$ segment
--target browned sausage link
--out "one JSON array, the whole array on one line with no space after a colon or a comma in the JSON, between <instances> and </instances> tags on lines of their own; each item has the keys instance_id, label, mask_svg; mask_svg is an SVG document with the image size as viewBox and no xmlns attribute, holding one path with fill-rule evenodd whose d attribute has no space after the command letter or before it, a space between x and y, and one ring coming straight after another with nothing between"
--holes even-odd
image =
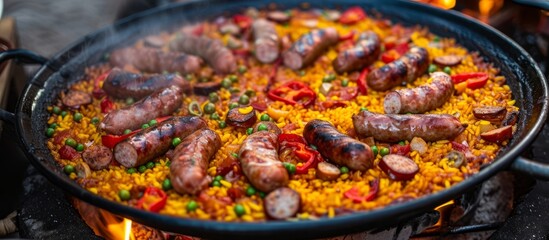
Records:
<instances>
[{"instance_id":1,"label":"browned sausage link","mask_svg":"<svg viewBox=\"0 0 549 240\"><path fill-rule=\"evenodd\" d=\"M278 150L277 135L267 131L259 131L248 136L243 142L239 151L239 159L244 173L253 186L263 192L269 192L280 187L287 186L289 179L288 172L278 158Z\"/></svg>"},{"instance_id":2,"label":"browned sausage link","mask_svg":"<svg viewBox=\"0 0 549 240\"><path fill-rule=\"evenodd\" d=\"M468 124L461 124L458 119L451 115L447 114L407 114L403 115L393 114L378 114L367 111L363 111L352 117L354 127L357 134L363 137L368 137L372 136L376 140L384 142L395 142L403 140L410 140L415 137L419 137L429 142L452 139L465 130Z\"/></svg>"},{"instance_id":3,"label":"browned sausage link","mask_svg":"<svg viewBox=\"0 0 549 240\"><path fill-rule=\"evenodd\" d=\"M254 34L255 53L256 57L260 62L265 63L270 63L277 59L279 55L280 41L278 36L276 32L274 24L264 19L258 19L253 22L252 26L252 30Z\"/></svg>"},{"instance_id":4,"label":"browned sausage link","mask_svg":"<svg viewBox=\"0 0 549 240\"><path fill-rule=\"evenodd\" d=\"M161 73L165 71L172 73L177 72L181 74L194 73L199 71L203 62L202 59L195 56L177 52L165 52L159 49L149 48L145 47L139 48L124 48L113 51L110 56L110 63L115 66L123 68L126 65L131 65L137 69L144 72Z\"/></svg>"},{"instance_id":5,"label":"browned sausage link","mask_svg":"<svg viewBox=\"0 0 549 240\"><path fill-rule=\"evenodd\" d=\"M173 138L177 137L184 138L199 129L205 128L207 126L205 121L200 118L195 116L191 117L187 116L188 117L177 117L171 118L152 127L142 130L135 135L124 140L116 145L114 149L114 159L127 168L136 167L165 153L170 147Z\"/></svg>"},{"instance_id":6,"label":"browned sausage link","mask_svg":"<svg viewBox=\"0 0 549 240\"><path fill-rule=\"evenodd\" d=\"M182 89L176 86L171 86L171 87L159 90L147 97L125 108L114 110L107 114L101 123L100 128L110 134L120 135L127 129L133 130L138 129L145 123L146 123L153 119L171 114L181 106L182 102L183 93Z\"/></svg>"},{"instance_id":7,"label":"browned sausage link","mask_svg":"<svg viewBox=\"0 0 549 240\"><path fill-rule=\"evenodd\" d=\"M211 81L209 82L198 82L193 85L193 90L194 94L205 96L208 96L210 93L215 92L220 89L221 89L222 86L221 81Z\"/></svg>"},{"instance_id":8,"label":"browned sausage link","mask_svg":"<svg viewBox=\"0 0 549 240\"><path fill-rule=\"evenodd\" d=\"M92 96L88 93L82 91L74 90L70 90L62 97L62 102L65 106L73 108L78 108L79 106L88 104L92 102Z\"/></svg>"},{"instance_id":9,"label":"browned sausage link","mask_svg":"<svg viewBox=\"0 0 549 240\"><path fill-rule=\"evenodd\" d=\"M110 164L113 158L113 155L112 150L102 145L93 145L85 150L82 154L82 157L84 161L88 164L91 169L95 170L99 170L107 168Z\"/></svg>"},{"instance_id":10,"label":"browned sausage link","mask_svg":"<svg viewBox=\"0 0 549 240\"><path fill-rule=\"evenodd\" d=\"M426 71L429 63L428 54L426 49L418 47L413 47L404 56L369 73L367 78L368 86L377 91L385 91L389 89L400 85L404 82L412 82Z\"/></svg>"},{"instance_id":11,"label":"browned sausage link","mask_svg":"<svg viewBox=\"0 0 549 240\"><path fill-rule=\"evenodd\" d=\"M442 72L436 72L431 74L432 82L415 88L396 90L387 94L384 100L384 111L389 114L408 113L423 113L437 108L443 105L452 95L454 91L453 83L450 76Z\"/></svg>"},{"instance_id":12,"label":"browned sausage link","mask_svg":"<svg viewBox=\"0 0 549 240\"><path fill-rule=\"evenodd\" d=\"M378 59L379 55L381 51L380 45L380 41L378 36L375 32L371 31L367 31L362 33L361 33L354 47L343 51L339 53L336 59L334 59L333 64L334 70L339 73L348 72L361 69L371 64Z\"/></svg>"},{"instance_id":13,"label":"browned sausage link","mask_svg":"<svg viewBox=\"0 0 549 240\"><path fill-rule=\"evenodd\" d=\"M175 148L170 167L170 179L175 191L181 194L196 194L200 191L208 186L211 180L207 173L209 161L219 149L221 146L221 141L219 136L212 130L205 128L196 131L187 137Z\"/></svg>"},{"instance_id":14,"label":"browned sausage link","mask_svg":"<svg viewBox=\"0 0 549 240\"><path fill-rule=\"evenodd\" d=\"M175 74L168 74L164 75L156 74L146 75L124 71L118 68L113 68L103 84L103 90L110 96L121 99L125 99L130 97L135 99L135 100L143 98L158 90L174 85L178 86L185 92L189 92L191 89L190 83L179 76Z\"/></svg>"},{"instance_id":15,"label":"browned sausage link","mask_svg":"<svg viewBox=\"0 0 549 240\"><path fill-rule=\"evenodd\" d=\"M302 36L293 44L291 48L284 52L282 56L283 58L284 65L294 70L300 69L310 64L316 60L328 47L337 43L338 39L338 35L337 31L333 28L325 28L323 29L316 29Z\"/></svg>"},{"instance_id":16,"label":"browned sausage link","mask_svg":"<svg viewBox=\"0 0 549 240\"><path fill-rule=\"evenodd\" d=\"M206 37L201 37L180 33L170 42L170 49L187 53L201 57L217 72L223 74L234 72L237 69L236 60L232 52L219 41Z\"/></svg>"},{"instance_id":17,"label":"browned sausage link","mask_svg":"<svg viewBox=\"0 0 549 240\"><path fill-rule=\"evenodd\" d=\"M321 155L326 158L337 164L349 167L350 169L363 171L372 167L374 159L375 159L372 151L369 146L357 140L339 132L332 124L326 121L315 119L307 123L304 129L303 136L308 143L316 146Z\"/></svg>"}]
</instances>

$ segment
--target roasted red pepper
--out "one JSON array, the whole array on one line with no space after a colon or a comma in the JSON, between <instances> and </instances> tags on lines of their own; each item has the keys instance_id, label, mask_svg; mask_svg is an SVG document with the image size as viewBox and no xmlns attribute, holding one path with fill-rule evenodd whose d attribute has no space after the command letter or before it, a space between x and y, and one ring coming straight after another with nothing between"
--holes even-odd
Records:
<instances>
[{"instance_id":1,"label":"roasted red pepper","mask_svg":"<svg viewBox=\"0 0 549 240\"><path fill-rule=\"evenodd\" d=\"M379 189L379 180L377 179L373 179L375 180L370 183L370 190L368 194L369 195L363 196L361 195L356 187L353 187L345 192L344 191L344 196L349 199L353 200L353 202L358 203L365 201L370 201L374 200L377 196Z\"/></svg>"},{"instance_id":2,"label":"roasted red pepper","mask_svg":"<svg viewBox=\"0 0 549 240\"><path fill-rule=\"evenodd\" d=\"M109 135L104 135L101 137L102 143L105 146L109 148L113 148L120 142L132 136L141 130L142 129L137 129L127 134L121 135L115 135L107 134ZM160 123L172 117L170 116L166 116L164 117L156 118L157 123Z\"/></svg>"},{"instance_id":3,"label":"roasted red pepper","mask_svg":"<svg viewBox=\"0 0 549 240\"><path fill-rule=\"evenodd\" d=\"M279 134L278 138L279 146L279 151L283 151L285 149L290 148L293 150L293 154L302 161L302 166L296 166L296 174L304 174L308 173L308 169L312 167L316 167L319 161L323 161L321 156L319 152L308 146L304 138L298 135L294 134Z\"/></svg>"},{"instance_id":4,"label":"roasted red pepper","mask_svg":"<svg viewBox=\"0 0 549 240\"><path fill-rule=\"evenodd\" d=\"M116 108L113 102L107 98L105 98L101 101L100 105L102 114L103 113L108 113Z\"/></svg>"},{"instance_id":5,"label":"roasted red pepper","mask_svg":"<svg viewBox=\"0 0 549 240\"><path fill-rule=\"evenodd\" d=\"M167 194L163 191L161 189L154 187L151 186L147 187L143 195L139 200L137 204L137 207L142 208L142 209L154 212L158 212L165 207L167 199Z\"/></svg>"},{"instance_id":6,"label":"roasted red pepper","mask_svg":"<svg viewBox=\"0 0 549 240\"><path fill-rule=\"evenodd\" d=\"M397 144L390 146L390 152L391 154L395 154L404 156L408 156L411 151L411 149L410 144L403 145Z\"/></svg>"},{"instance_id":7,"label":"roasted red pepper","mask_svg":"<svg viewBox=\"0 0 549 240\"><path fill-rule=\"evenodd\" d=\"M456 84L466 81L467 83L467 88L474 89L480 88L484 86L487 83L488 79L488 74L483 72L476 72L472 73L468 73L456 74L451 76L453 82Z\"/></svg>"},{"instance_id":8,"label":"roasted red pepper","mask_svg":"<svg viewBox=\"0 0 549 240\"><path fill-rule=\"evenodd\" d=\"M351 31L347 34L339 36L338 40L341 41L352 40L354 38L356 31L352 30L354 31Z\"/></svg>"},{"instance_id":9,"label":"roasted red pepper","mask_svg":"<svg viewBox=\"0 0 549 240\"><path fill-rule=\"evenodd\" d=\"M362 8L358 6L356 6L348 9L344 12L342 14L339 20L340 23L349 25L354 24L366 18L366 14Z\"/></svg>"},{"instance_id":10,"label":"roasted red pepper","mask_svg":"<svg viewBox=\"0 0 549 240\"><path fill-rule=\"evenodd\" d=\"M104 90L101 87L101 83L107 78L111 71L110 70L102 74L98 77L94 79L94 87L92 93L93 96L98 99L104 96L105 94Z\"/></svg>"},{"instance_id":11,"label":"roasted red pepper","mask_svg":"<svg viewBox=\"0 0 549 240\"><path fill-rule=\"evenodd\" d=\"M364 68L361 72L357 81L358 91L359 89L360 94L365 95L367 95L367 89L368 91L366 80L369 70L368 68Z\"/></svg>"},{"instance_id":12,"label":"roasted red pepper","mask_svg":"<svg viewBox=\"0 0 549 240\"><path fill-rule=\"evenodd\" d=\"M400 54L394 49L390 49L392 50L385 51L381 56L381 60L386 64L390 63L399 58L400 56Z\"/></svg>"},{"instance_id":13,"label":"roasted red pepper","mask_svg":"<svg viewBox=\"0 0 549 240\"><path fill-rule=\"evenodd\" d=\"M233 16L233 21L242 29L246 29L250 27L253 21L253 19L248 16L239 14Z\"/></svg>"},{"instance_id":14,"label":"roasted red pepper","mask_svg":"<svg viewBox=\"0 0 549 240\"><path fill-rule=\"evenodd\" d=\"M309 86L302 82L296 81L290 81L277 88L273 89L268 92L268 96L270 99L280 101L288 104L293 105L299 104L305 107L309 106L314 102L316 98L316 94Z\"/></svg>"}]
</instances>

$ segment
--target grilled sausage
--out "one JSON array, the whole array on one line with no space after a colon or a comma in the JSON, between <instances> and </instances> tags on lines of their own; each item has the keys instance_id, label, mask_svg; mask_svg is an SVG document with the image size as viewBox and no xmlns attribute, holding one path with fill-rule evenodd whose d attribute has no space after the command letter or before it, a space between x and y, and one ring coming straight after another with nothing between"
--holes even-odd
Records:
<instances>
[{"instance_id":1,"label":"grilled sausage","mask_svg":"<svg viewBox=\"0 0 549 240\"><path fill-rule=\"evenodd\" d=\"M282 187L273 191L266 196L264 200L264 208L267 215L268 216L273 219L282 220L292 217L296 215L300 208L301 200L300 194L294 190L290 188L286 187Z\"/></svg>"},{"instance_id":2,"label":"grilled sausage","mask_svg":"<svg viewBox=\"0 0 549 240\"><path fill-rule=\"evenodd\" d=\"M276 32L274 24L264 19L258 19L253 22L252 26L252 30L254 34L255 53L256 57L260 62L265 63L270 63L277 59L279 55L280 40Z\"/></svg>"},{"instance_id":3,"label":"grilled sausage","mask_svg":"<svg viewBox=\"0 0 549 240\"><path fill-rule=\"evenodd\" d=\"M259 131L248 136L243 142L239 151L239 158L242 169L244 173L253 186L263 192L270 192L280 187L287 186L289 179L288 172L278 158L278 150L277 135L267 131Z\"/></svg>"},{"instance_id":4,"label":"grilled sausage","mask_svg":"<svg viewBox=\"0 0 549 240\"><path fill-rule=\"evenodd\" d=\"M120 135L127 129L133 130L138 129L145 123L156 118L169 115L181 106L183 90L176 86L172 86L155 92L149 96L125 108L114 110L107 114L101 123L100 128L110 134Z\"/></svg>"},{"instance_id":5,"label":"grilled sausage","mask_svg":"<svg viewBox=\"0 0 549 240\"><path fill-rule=\"evenodd\" d=\"M126 65L131 65L140 71L154 73L161 73L165 71L172 73L177 72L181 74L195 73L199 71L203 62L203 60L195 56L177 52L165 52L160 49L148 48L147 47L137 48L130 47L116 50L111 53L109 61L113 65L122 68Z\"/></svg>"},{"instance_id":6,"label":"grilled sausage","mask_svg":"<svg viewBox=\"0 0 549 240\"><path fill-rule=\"evenodd\" d=\"M282 54L284 65L294 70L300 69L310 64L316 60L328 47L337 43L338 39L338 35L337 31L333 28L325 28L323 29L317 29L310 32L302 36L293 44L291 48L287 50Z\"/></svg>"},{"instance_id":7,"label":"grilled sausage","mask_svg":"<svg viewBox=\"0 0 549 240\"><path fill-rule=\"evenodd\" d=\"M466 129L467 124L461 124L458 119L451 115L447 114L408 114L404 115L390 114L378 114L367 111L362 111L352 117L354 127L357 134L363 137L368 137L372 136L376 140L384 142L395 142L403 140L410 140L415 137L419 137L429 142L448 139L453 139Z\"/></svg>"},{"instance_id":8,"label":"grilled sausage","mask_svg":"<svg viewBox=\"0 0 549 240\"><path fill-rule=\"evenodd\" d=\"M304 128L303 135L307 143L316 146L321 155L337 164L349 167L350 169L363 171L372 167L374 159L375 159L372 151L369 146L357 140L339 132L332 124L326 121L315 119L316 120L309 121Z\"/></svg>"},{"instance_id":9,"label":"grilled sausage","mask_svg":"<svg viewBox=\"0 0 549 240\"><path fill-rule=\"evenodd\" d=\"M92 96L89 94L85 92L76 90L70 90L62 97L62 102L65 106L73 108L77 108L81 106L81 105L85 105L91 103L92 101Z\"/></svg>"},{"instance_id":10,"label":"grilled sausage","mask_svg":"<svg viewBox=\"0 0 549 240\"><path fill-rule=\"evenodd\" d=\"M174 117L160 123L152 127L142 130L136 134L118 143L114 148L114 154L115 160L125 167L129 168L141 165L165 153L170 148L172 139L176 137L184 138L199 129L205 128L207 125L205 121L200 118L195 116L191 117L187 116L188 117Z\"/></svg>"},{"instance_id":11,"label":"grilled sausage","mask_svg":"<svg viewBox=\"0 0 549 240\"><path fill-rule=\"evenodd\" d=\"M207 173L209 161L219 149L221 146L221 141L219 136L213 131L211 129L203 128L189 135L175 148L170 166L170 179L175 191L181 194L196 194L200 191L208 186L211 181L211 177Z\"/></svg>"},{"instance_id":12,"label":"grilled sausage","mask_svg":"<svg viewBox=\"0 0 549 240\"><path fill-rule=\"evenodd\" d=\"M91 169L95 170L99 170L107 168L110 164L113 158L113 155L112 150L102 145L93 145L85 150L82 154L82 157L84 161L88 164Z\"/></svg>"},{"instance_id":13,"label":"grilled sausage","mask_svg":"<svg viewBox=\"0 0 549 240\"><path fill-rule=\"evenodd\" d=\"M339 73L348 72L361 69L371 64L378 59L379 55L381 51L380 44L380 40L378 36L375 32L371 31L367 31L362 33L361 33L354 47L343 51L339 53L336 59L334 59L333 64L334 70Z\"/></svg>"},{"instance_id":14,"label":"grilled sausage","mask_svg":"<svg viewBox=\"0 0 549 240\"><path fill-rule=\"evenodd\" d=\"M187 34L179 33L169 44L171 50L180 51L201 57L218 73L227 74L235 71L237 67L235 58L232 52L219 41L207 37L199 36L195 36Z\"/></svg>"},{"instance_id":15,"label":"grilled sausage","mask_svg":"<svg viewBox=\"0 0 549 240\"><path fill-rule=\"evenodd\" d=\"M384 110L387 114L410 113L423 113L437 108L443 105L452 95L454 91L453 83L450 76L442 72L436 72L431 74L432 82L412 89L404 89L392 91L385 96L384 103Z\"/></svg>"},{"instance_id":16,"label":"grilled sausage","mask_svg":"<svg viewBox=\"0 0 549 240\"><path fill-rule=\"evenodd\" d=\"M125 99L130 97L136 99L141 99L151 94L155 91L174 85L178 86L185 92L189 92L191 89L190 83L179 76L175 74L168 74L164 75L156 74L146 75L128 72L122 70L118 68L113 68L103 83L103 90L110 96L121 99Z\"/></svg>"},{"instance_id":17,"label":"grilled sausage","mask_svg":"<svg viewBox=\"0 0 549 240\"><path fill-rule=\"evenodd\" d=\"M404 56L369 73L367 78L368 86L377 91L385 91L396 86L400 85L404 82L411 82L423 74L427 70L429 63L428 53L426 49L419 47L412 47Z\"/></svg>"}]
</instances>

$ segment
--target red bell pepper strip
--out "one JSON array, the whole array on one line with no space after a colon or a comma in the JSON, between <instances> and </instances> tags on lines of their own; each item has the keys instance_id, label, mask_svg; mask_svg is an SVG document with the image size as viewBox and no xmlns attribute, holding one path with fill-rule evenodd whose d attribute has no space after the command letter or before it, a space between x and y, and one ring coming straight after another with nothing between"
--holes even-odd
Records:
<instances>
[{"instance_id":1,"label":"red bell pepper strip","mask_svg":"<svg viewBox=\"0 0 549 240\"><path fill-rule=\"evenodd\" d=\"M308 146L304 138L298 135L294 134L279 134L278 139L279 145L281 150L285 148L292 148L294 155L302 161L302 166L296 166L296 174L304 174L308 173L308 169L316 166L319 162L323 160L319 152Z\"/></svg>"},{"instance_id":2,"label":"red bell pepper strip","mask_svg":"<svg viewBox=\"0 0 549 240\"><path fill-rule=\"evenodd\" d=\"M357 81L358 91L359 89L360 94L365 95L367 95L367 89L368 91L366 80L366 78L369 72L369 70L368 68L364 68L361 72Z\"/></svg>"},{"instance_id":3,"label":"red bell pepper strip","mask_svg":"<svg viewBox=\"0 0 549 240\"><path fill-rule=\"evenodd\" d=\"M252 23L253 19L248 16L239 14L235 15L234 14L233 21L242 29L246 29L250 27Z\"/></svg>"},{"instance_id":4,"label":"red bell pepper strip","mask_svg":"<svg viewBox=\"0 0 549 240\"><path fill-rule=\"evenodd\" d=\"M316 94L309 86L304 83L297 81L290 81L277 88L273 89L268 92L268 96L270 99L280 101L288 104L293 105L299 104L305 107L309 106L314 102L316 98Z\"/></svg>"},{"instance_id":5,"label":"red bell pepper strip","mask_svg":"<svg viewBox=\"0 0 549 240\"><path fill-rule=\"evenodd\" d=\"M163 191L161 189L154 187L151 186L147 187L143 195L139 200L137 204L138 207L143 209L146 210L154 212L158 212L165 207L167 199L167 194Z\"/></svg>"},{"instance_id":6,"label":"red bell pepper strip","mask_svg":"<svg viewBox=\"0 0 549 240\"><path fill-rule=\"evenodd\" d=\"M467 88L474 89L483 88L481 87L485 86L488 80L488 77L481 77L483 78L478 78L468 79L467 82Z\"/></svg>"},{"instance_id":7,"label":"red bell pepper strip","mask_svg":"<svg viewBox=\"0 0 549 240\"><path fill-rule=\"evenodd\" d=\"M400 57L400 55L395 49L391 49L391 50L384 52L381 56L381 60L386 64L393 62L395 60Z\"/></svg>"},{"instance_id":8,"label":"red bell pepper strip","mask_svg":"<svg viewBox=\"0 0 549 240\"><path fill-rule=\"evenodd\" d=\"M342 14L339 20L340 23L349 25L354 24L366 18L366 14L362 8L358 6L355 6L348 9L344 12Z\"/></svg>"},{"instance_id":9,"label":"red bell pepper strip","mask_svg":"<svg viewBox=\"0 0 549 240\"><path fill-rule=\"evenodd\" d=\"M353 187L345 192L344 191L344 196L349 199L353 200L353 202L358 203L365 201L370 201L374 200L377 196L379 189L379 180L377 179L373 179L375 180L370 183L370 189L369 193L365 196L361 196L357 188L358 187Z\"/></svg>"},{"instance_id":10,"label":"red bell pepper strip","mask_svg":"<svg viewBox=\"0 0 549 240\"><path fill-rule=\"evenodd\" d=\"M138 132L142 130L141 129L137 129L127 134L121 135L112 135L110 134L101 136L102 144L107 147L109 148L113 148L120 142L132 136ZM164 117L156 118L157 123L160 123L172 117L173 116L166 116Z\"/></svg>"},{"instance_id":11,"label":"red bell pepper strip","mask_svg":"<svg viewBox=\"0 0 549 240\"><path fill-rule=\"evenodd\" d=\"M354 29L352 32L351 30L348 34L342 35L340 35L338 39L340 41L352 40L354 37L356 33L356 32Z\"/></svg>"},{"instance_id":12,"label":"red bell pepper strip","mask_svg":"<svg viewBox=\"0 0 549 240\"><path fill-rule=\"evenodd\" d=\"M101 101L100 105L102 114L103 113L108 113L116 108L113 102L107 98L105 98Z\"/></svg>"},{"instance_id":13,"label":"red bell pepper strip","mask_svg":"<svg viewBox=\"0 0 549 240\"><path fill-rule=\"evenodd\" d=\"M451 76L453 82L456 84L466 81L467 83L467 88L474 89L480 88L484 86L486 83L488 79L488 74L483 72L476 72L472 73L468 73L456 74Z\"/></svg>"},{"instance_id":14,"label":"red bell pepper strip","mask_svg":"<svg viewBox=\"0 0 549 240\"><path fill-rule=\"evenodd\" d=\"M94 87L92 93L93 96L97 99L98 99L105 95L105 93L103 89L101 87L101 83L105 81L105 80L108 76L110 74L111 70L108 71L102 74L98 77L94 79Z\"/></svg>"},{"instance_id":15,"label":"red bell pepper strip","mask_svg":"<svg viewBox=\"0 0 549 240\"><path fill-rule=\"evenodd\" d=\"M403 145L397 144L390 146L390 150L391 154L395 154L404 156L408 156L411 151L411 147L410 144Z\"/></svg>"},{"instance_id":16,"label":"red bell pepper strip","mask_svg":"<svg viewBox=\"0 0 549 240\"><path fill-rule=\"evenodd\" d=\"M401 55L402 55L409 51L409 44L406 42L401 43L397 44L394 48L395 51Z\"/></svg>"}]
</instances>

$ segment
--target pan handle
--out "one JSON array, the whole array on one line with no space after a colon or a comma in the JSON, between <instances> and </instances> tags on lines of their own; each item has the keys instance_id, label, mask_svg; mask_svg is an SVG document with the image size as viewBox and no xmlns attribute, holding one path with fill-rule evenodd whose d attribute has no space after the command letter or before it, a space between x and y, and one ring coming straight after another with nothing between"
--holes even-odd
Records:
<instances>
[{"instance_id":1,"label":"pan handle","mask_svg":"<svg viewBox=\"0 0 549 240\"><path fill-rule=\"evenodd\" d=\"M15 59L19 62L27 64L38 64L42 65L46 64L49 60L42 56L31 51L23 49L11 49L4 51L0 52L0 63L7 61L11 59ZM14 124L16 119L15 114L0 108L0 120Z\"/></svg>"},{"instance_id":2,"label":"pan handle","mask_svg":"<svg viewBox=\"0 0 549 240\"><path fill-rule=\"evenodd\" d=\"M514 170L525 173L538 179L543 180L549 180L549 164L541 163L519 156L511 165L511 169Z\"/></svg>"}]
</instances>

